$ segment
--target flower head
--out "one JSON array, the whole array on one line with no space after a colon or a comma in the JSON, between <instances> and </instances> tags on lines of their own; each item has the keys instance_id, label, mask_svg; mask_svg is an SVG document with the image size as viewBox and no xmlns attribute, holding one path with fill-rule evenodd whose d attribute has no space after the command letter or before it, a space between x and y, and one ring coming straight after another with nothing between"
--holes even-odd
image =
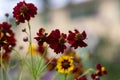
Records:
<instances>
[{"instance_id":1,"label":"flower head","mask_svg":"<svg viewBox=\"0 0 120 80\"><path fill-rule=\"evenodd\" d=\"M63 53L66 48L66 44L65 46L66 40L65 41L66 37L66 34L62 33L59 33L61 32L57 29L55 30L53 30L48 37L48 41L47 41L50 46L50 48L54 49L54 52L58 53L62 52Z\"/></svg>"},{"instance_id":2,"label":"flower head","mask_svg":"<svg viewBox=\"0 0 120 80\"><path fill-rule=\"evenodd\" d=\"M35 39L39 42L38 43L39 46L43 46L43 43L47 41L47 33L45 33L45 29L41 28L40 27L38 34L37 32L37 37L33 38Z\"/></svg>"},{"instance_id":3,"label":"flower head","mask_svg":"<svg viewBox=\"0 0 120 80\"><path fill-rule=\"evenodd\" d=\"M101 64L97 64L96 67L97 68L96 72L91 74L91 78L94 80L100 80L100 77L107 74L107 70L105 69L106 68L101 65Z\"/></svg>"},{"instance_id":4,"label":"flower head","mask_svg":"<svg viewBox=\"0 0 120 80\"><path fill-rule=\"evenodd\" d=\"M14 47L16 44L16 42L14 34L12 30L11 29L11 25L6 22L2 22L4 23L0 24L0 51L2 46L3 50L4 48L5 53L7 53L11 51L10 47L11 48Z\"/></svg>"},{"instance_id":5,"label":"flower head","mask_svg":"<svg viewBox=\"0 0 120 80\"><path fill-rule=\"evenodd\" d=\"M37 13L37 8L31 3L27 3L24 1L22 2L17 3L17 7L16 5L13 10L13 15L16 19L18 23L19 22L24 23L26 19L28 22L32 16L33 18Z\"/></svg>"},{"instance_id":6,"label":"flower head","mask_svg":"<svg viewBox=\"0 0 120 80\"><path fill-rule=\"evenodd\" d=\"M57 66L58 72L65 73L70 73L74 68L74 64L72 58L69 56L63 56L59 58L57 62Z\"/></svg>"},{"instance_id":7,"label":"flower head","mask_svg":"<svg viewBox=\"0 0 120 80\"><path fill-rule=\"evenodd\" d=\"M87 45L83 40L87 39L86 38L86 34L84 30L81 34L76 28L75 31L76 32L69 31L69 34L67 39L69 44L71 44L71 47L74 47L76 49L79 47L86 47Z\"/></svg>"}]
</instances>

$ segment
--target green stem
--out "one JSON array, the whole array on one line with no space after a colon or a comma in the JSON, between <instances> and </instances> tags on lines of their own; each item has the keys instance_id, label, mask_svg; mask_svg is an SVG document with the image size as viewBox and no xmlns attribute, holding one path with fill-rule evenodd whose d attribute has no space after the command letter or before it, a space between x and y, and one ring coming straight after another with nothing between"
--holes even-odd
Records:
<instances>
[{"instance_id":1,"label":"green stem","mask_svg":"<svg viewBox=\"0 0 120 80\"><path fill-rule=\"evenodd\" d=\"M22 77L22 73L25 62L25 61L27 54L25 57L21 57L20 53L15 49L13 47L12 49L17 55L15 56L19 58L17 59L20 59L20 65L19 69L18 76L16 80L23 80L21 79ZM28 64L27 62L26 64Z\"/></svg>"},{"instance_id":2,"label":"green stem","mask_svg":"<svg viewBox=\"0 0 120 80\"><path fill-rule=\"evenodd\" d=\"M36 69L37 71L36 70L36 75L38 75L40 69L42 65L42 63L41 65L42 60L46 54L47 48L47 46L41 57L39 61L38 68Z\"/></svg>"},{"instance_id":3,"label":"green stem","mask_svg":"<svg viewBox=\"0 0 120 80\"><path fill-rule=\"evenodd\" d=\"M1 47L0 57L0 61L1 71L1 79L3 80L3 69L2 58L3 52L3 48Z\"/></svg>"},{"instance_id":4,"label":"green stem","mask_svg":"<svg viewBox=\"0 0 120 80\"><path fill-rule=\"evenodd\" d=\"M44 66L41 70L41 72L45 70L45 69L50 63L57 55L56 55Z\"/></svg>"},{"instance_id":5,"label":"green stem","mask_svg":"<svg viewBox=\"0 0 120 80\"><path fill-rule=\"evenodd\" d=\"M65 80L67 80L67 72L65 75Z\"/></svg>"},{"instance_id":6,"label":"green stem","mask_svg":"<svg viewBox=\"0 0 120 80\"><path fill-rule=\"evenodd\" d=\"M2 59L2 57L4 53L3 54L4 50L1 46L0 58L1 71L1 79L4 80L8 80L7 71L7 69L4 65Z\"/></svg>"},{"instance_id":7,"label":"green stem","mask_svg":"<svg viewBox=\"0 0 120 80\"><path fill-rule=\"evenodd\" d=\"M22 80L21 77L22 79L22 74L24 62L24 58L22 61L21 59L20 68L18 74L18 76L16 80Z\"/></svg>"},{"instance_id":8,"label":"green stem","mask_svg":"<svg viewBox=\"0 0 120 80\"><path fill-rule=\"evenodd\" d=\"M86 70L83 74L79 76L79 78L88 74L89 73L94 71L94 69L90 68Z\"/></svg>"},{"instance_id":9,"label":"green stem","mask_svg":"<svg viewBox=\"0 0 120 80\"><path fill-rule=\"evenodd\" d=\"M3 80L8 80L8 75L7 70L3 69Z\"/></svg>"},{"instance_id":10,"label":"green stem","mask_svg":"<svg viewBox=\"0 0 120 80\"><path fill-rule=\"evenodd\" d=\"M33 57L32 52L32 38L31 31L31 27L29 21L28 22L29 34L29 45L31 57L32 67L32 72L34 79L35 80L37 79L34 71L35 68L34 67Z\"/></svg>"}]
</instances>

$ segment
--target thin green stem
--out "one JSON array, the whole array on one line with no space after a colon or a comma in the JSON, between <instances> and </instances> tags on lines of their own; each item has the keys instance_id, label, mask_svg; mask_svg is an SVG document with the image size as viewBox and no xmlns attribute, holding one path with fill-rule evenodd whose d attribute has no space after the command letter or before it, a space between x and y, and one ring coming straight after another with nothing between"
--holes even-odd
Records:
<instances>
[{"instance_id":1,"label":"thin green stem","mask_svg":"<svg viewBox=\"0 0 120 80\"><path fill-rule=\"evenodd\" d=\"M4 53L3 54L4 50L1 46L0 58L1 71L1 76L2 80L7 80L7 73L6 75L7 71L7 67L6 69L2 61L2 57Z\"/></svg>"},{"instance_id":2,"label":"thin green stem","mask_svg":"<svg viewBox=\"0 0 120 80\"><path fill-rule=\"evenodd\" d=\"M23 58L21 58L20 53L16 50L13 48L12 49L17 55L17 56L20 60L20 68L18 74L18 76L16 80L21 80L22 74L23 66L25 62L25 59Z\"/></svg>"},{"instance_id":3,"label":"thin green stem","mask_svg":"<svg viewBox=\"0 0 120 80\"><path fill-rule=\"evenodd\" d=\"M22 74L24 62L24 59L22 59L20 64L20 68L18 74L17 80L22 80L21 77L22 79Z\"/></svg>"},{"instance_id":4,"label":"thin green stem","mask_svg":"<svg viewBox=\"0 0 120 80\"><path fill-rule=\"evenodd\" d=\"M36 69L37 71L36 70L36 75L38 75L39 69L40 69L42 64L41 63L44 56L46 55L47 47L46 48L41 57L39 61L38 68Z\"/></svg>"},{"instance_id":5,"label":"thin green stem","mask_svg":"<svg viewBox=\"0 0 120 80\"><path fill-rule=\"evenodd\" d=\"M36 80L36 75L34 71L34 65L32 52L32 38L31 31L31 27L29 21L28 22L29 34L29 45L31 57L31 60L32 64L31 62L32 68L32 73L35 80Z\"/></svg>"},{"instance_id":6,"label":"thin green stem","mask_svg":"<svg viewBox=\"0 0 120 80\"><path fill-rule=\"evenodd\" d=\"M56 55L44 66L41 70L41 72L45 70L45 69L50 63L57 55Z\"/></svg>"},{"instance_id":7,"label":"thin green stem","mask_svg":"<svg viewBox=\"0 0 120 80\"><path fill-rule=\"evenodd\" d=\"M91 68L90 68L86 70L83 74L79 76L79 78L86 75L91 72L95 70Z\"/></svg>"},{"instance_id":8,"label":"thin green stem","mask_svg":"<svg viewBox=\"0 0 120 80\"><path fill-rule=\"evenodd\" d=\"M67 76L68 74L66 72L65 76L65 80L67 80Z\"/></svg>"},{"instance_id":9,"label":"thin green stem","mask_svg":"<svg viewBox=\"0 0 120 80\"><path fill-rule=\"evenodd\" d=\"M1 46L0 58L0 62L1 70L1 79L3 80L3 69L2 58L3 50Z\"/></svg>"}]
</instances>

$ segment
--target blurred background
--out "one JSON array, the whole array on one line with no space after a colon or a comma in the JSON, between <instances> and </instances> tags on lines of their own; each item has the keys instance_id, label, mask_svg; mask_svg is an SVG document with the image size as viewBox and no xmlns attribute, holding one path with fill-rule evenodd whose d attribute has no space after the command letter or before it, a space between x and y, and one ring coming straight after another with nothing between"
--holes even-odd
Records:
<instances>
[{"instance_id":1,"label":"blurred background","mask_svg":"<svg viewBox=\"0 0 120 80\"><path fill-rule=\"evenodd\" d=\"M55 29L59 29L64 33L68 33L69 30L79 29L77 30L81 31L85 30L87 34L87 39L86 41L88 45L86 49L83 49L79 51L82 53L88 53L89 57L89 60L85 62L85 65L89 67L96 67L94 66L96 63L100 63L106 67L108 71L108 75L106 76L104 80L120 80L120 0L24 0L27 2L34 3L36 7L37 5L38 10L38 14L30 21L32 28L32 36L35 36L39 29L39 28L44 27L48 33L52 30ZM20 24L16 29L16 26L14 22L15 20L12 14L13 8L19 1L23 1L21 0L0 0L0 23L3 23L1 22L6 21L5 14L5 13L9 13L9 22L12 23L14 31L15 31L17 40L17 48L24 45L25 48L25 46L23 40L23 39L26 35L21 32L23 31L20 31L28 25L26 24ZM36 43L34 40L33 41L36 45ZM24 52L25 51L21 52L24 53Z\"/></svg>"}]
</instances>

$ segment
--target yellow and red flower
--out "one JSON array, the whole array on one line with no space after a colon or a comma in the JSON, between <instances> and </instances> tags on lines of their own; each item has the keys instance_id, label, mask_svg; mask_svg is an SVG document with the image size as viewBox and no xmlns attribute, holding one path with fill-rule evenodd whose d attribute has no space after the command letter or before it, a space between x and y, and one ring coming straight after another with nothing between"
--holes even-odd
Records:
<instances>
[{"instance_id":1,"label":"yellow and red flower","mask_svg":"<svg viewBox=\"0 0 120 80\"><path fill-rule=\"evenodd\" d=\"M74 64L72 58L69 56L61 56L57 61L57 66L56 66L58 70L58 72L63 73L70 73L74 68Z\"/></svg>"},{"instance_id":2,"label":"yellow and red flower","mask_svg":"<svg viewBox=\"0 0 120 80\"><path fill-rule=\"evenodd\" d=\"M86 47L87 45L83 40L87 39L86 38L86 32L84 30L81 34L76 28L75 31L76 32L69 31L69 34L67 39L69 44L70 44L72 48L73 46L76 50L78 47Z\"/></svg>"},{"instance_id":3,"label":"yellow and red flower","mask_svg":"<svg viewBox=\"0 0 120 80\"><path fill-rule=\"evenodd\" d=\"M37 13L37 8L31 3L27 3L24 1L22 2L17 3L17 7L16 5L13 10L13 15L16 19L19 24L19 22L24 23L26 19L28 22L32 16L33 18Z\"/></svg>"}]
</instances>

